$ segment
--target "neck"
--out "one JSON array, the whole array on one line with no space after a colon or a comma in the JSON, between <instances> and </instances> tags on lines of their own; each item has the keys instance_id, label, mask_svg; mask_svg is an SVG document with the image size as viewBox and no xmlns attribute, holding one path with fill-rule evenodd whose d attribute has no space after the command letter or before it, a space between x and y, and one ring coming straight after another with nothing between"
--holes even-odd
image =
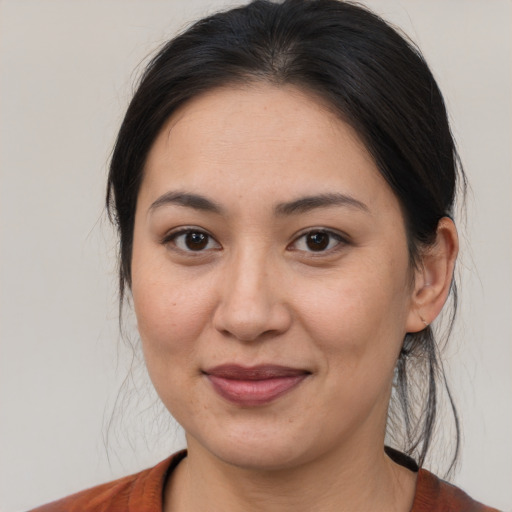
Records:
<instances>
[{"instance_id":1,"label":"neck","mask_svg":"<svg viewBox=\"0 0 512 512\"><path fill-rule=\"evenodd\" d=\"M189 455L178 465L166 489L165 511L190 512L210 510L213 503L215 510L257 512L271 510L277 512L298 512L315 510L324 512L385 511L409 511L414 497L416 475L391 461L385 454L382 446L373 446L363 443L330 453L296 466L269 471L240 468L218 459L193 440L189 440Z\"/></svg>"}]
</instances>

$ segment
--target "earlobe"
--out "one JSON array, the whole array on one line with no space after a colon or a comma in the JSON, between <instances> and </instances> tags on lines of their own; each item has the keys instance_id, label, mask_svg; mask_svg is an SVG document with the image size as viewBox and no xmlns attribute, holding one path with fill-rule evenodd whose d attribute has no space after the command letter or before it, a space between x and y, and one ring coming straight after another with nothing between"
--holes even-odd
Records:
<instances>
[{"instance_id":1,"label":"earlobe","mask_svg":"<svg viewBox=\"0 0 512 512\"><path fill-rule=\"evenodd\" d=\"M419 332L433 322L440 312L449 294L452 281L455 263L458 252L458 238L456 228L452 220L447 217L442 217L438 224L435 243L424 250L420 256L421 260L415 273L415 278L411 301L411 306L407 322L407 332Z\"/></svg>"}]
</instances>

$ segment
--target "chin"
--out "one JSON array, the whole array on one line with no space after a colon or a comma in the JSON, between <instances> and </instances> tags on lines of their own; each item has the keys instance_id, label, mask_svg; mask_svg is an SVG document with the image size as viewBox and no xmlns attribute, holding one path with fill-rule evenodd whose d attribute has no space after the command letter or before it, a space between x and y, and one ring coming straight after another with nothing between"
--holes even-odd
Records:
<instances>
[{"instance_id":1,"label":"chin","mask_svg":"<svg viewBox=\"0 0 512 512\"><path fill-rule=\"evenodd\" d=\"M312 454L322 451L323 438L315 439L311 437L311 428L307 435L303 435L296 429L292 429L287 421L288 425L276 426L272 428L258 428L239 425L238 428L219 428L218 432L209 432L205 435L198 437L187 436L189 447L193 449L200 445L202 450L207 450L211 455L227 464L248 470L277 471L299 466L314 457Z\"/></svg>"},{"instance_id":2,"label":"chin","mask_svg":"<svg viewBox=\"0 0 512 512\"><path fill-rule=\"evenodd\" d=\"M301 464L301 454L297 453L297 447L289 447L270 445L267 443L260 445L254 444L254 447L250 443L243 446L238 446L234 444L224 449L220 448L212 454L227 464L243 469L255 471L277 471L291 468Z\"/></svg>"}]
</instances>

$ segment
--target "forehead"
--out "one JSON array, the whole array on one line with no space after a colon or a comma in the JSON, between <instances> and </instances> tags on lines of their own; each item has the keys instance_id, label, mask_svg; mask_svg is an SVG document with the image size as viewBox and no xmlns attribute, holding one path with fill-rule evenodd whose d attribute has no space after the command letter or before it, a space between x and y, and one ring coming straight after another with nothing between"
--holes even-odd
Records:
<instances>
[{"instance_id":1,"label":"forehead","mask_svg":"<svg viewBox=\"0 0 512 512\"><path fill-rule=\"evenodd\" d=\"M248 190L261 194L262 199L273 192L276 200L285 200L312 190L316 193L330 193L334 187L341 192L360 193L365 201L373 202L380 195L393 194L378 171L374 162L354 130L331 111L315 96L292 86L275 86L264 84L255 84L244 87L227 87L213 90L190 101L173 114L156 138L148 157L141 194L148 192L154 195L178 187L214 193L228 190L235 195Z\"/></svg>"}]
</instances>

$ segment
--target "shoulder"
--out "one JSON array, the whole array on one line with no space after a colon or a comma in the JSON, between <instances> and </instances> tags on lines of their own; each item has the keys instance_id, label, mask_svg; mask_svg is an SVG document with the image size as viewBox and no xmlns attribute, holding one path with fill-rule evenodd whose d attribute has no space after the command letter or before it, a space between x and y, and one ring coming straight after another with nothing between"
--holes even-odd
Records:
<instances>
[{"instance_id":1,"label":"shoulder","mask_svg":"<svg viewBox=\"0 0 512 512\"><path fill-rule=\"evenodd\" d=\"M484 505L474 500L459 488L437 477L425 469L420 469L418 475L417 485L415 497L411 512L499 512L495 509Z\"/></svg>"},{"instance_id":2,"label":"shoulder","mask_svg":"<svg viewBox=\"0 0 512 512\"><path fill-rule=\"evenodd\" d=\"M185 455L185 452L179 452L153 467L132 475L82 491L59 500L46 504L29 512L123 512L129 511L144 512L162 512L162 497L164 485L167 475Z\"/></svg>"}]
</instances>

